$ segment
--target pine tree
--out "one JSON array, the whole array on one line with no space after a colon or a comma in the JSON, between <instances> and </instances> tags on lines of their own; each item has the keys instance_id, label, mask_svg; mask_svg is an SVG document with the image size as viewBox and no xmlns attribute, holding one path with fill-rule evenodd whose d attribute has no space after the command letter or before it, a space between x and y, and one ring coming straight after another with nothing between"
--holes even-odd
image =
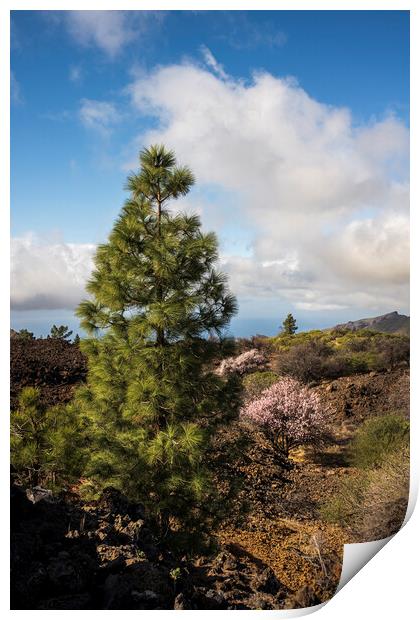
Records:
<instances>
[{"instance_id":1,"label":"pine tree","mask_svg":"<svg viewBox=\"0 0 420 620\"><path fill-rule=\"evenodd\" d=\"M35 338L34 334L26 329L22 329L18 332L16 337L22 340L34 340Z\"/></svg>"},{"instance_id":2,"label":"pine tree","mask_svg":"<svg viewBox=\"0 0 420 620\"><path fill-rule=\"evenodd\" d=\"M77 311L82 327L91 337L81 341L80 345L88 358L88 380L77 396L78 405L88 420L91 437L91 455L86 472L95 487L114 486L132 498L143 501L163 534L182 525L190 530L204 525L203 511L211 512L209 476L204 464L206 451L214 428L226 415L235 413L235 396L226 380L216 376L211 369L218 345L207 336L214 334L220 336L236 309L236 301L226 288L226 276L216 270L217 242L214 233L201 233L199 217L168 211L169 201L187 194L195 179L188 167L177 167L174 153L159 145L140 152L140 171L129 176L127 185L130 195L105 244L99 246L94 260L95 268L87 287L92 299L81 303Z\"/></svg>"},{"instance_id":3,"label":"pine tree","mask_svg":"<svg viewBox=\"0 0 420 620\"><path fill-rule=\"evenodd\" d=\"M283 322L283 333L288 335L292 335L297 331L298 327L295 319L291 313L289 313Z\"/></svg>"},{"instance_id":4,"label":"pine tree","mask_svg":"<svg viewBox=\"0 0 420 620\"><path fill-rule=\"evenodd\" d=\"M59 339L68 340L72 334L73 332L72 330L68 330L68 326L63 325L57 326L54 324L51 329L50 334L48 337L54 339Z\"/></svg>"}]
</instances>

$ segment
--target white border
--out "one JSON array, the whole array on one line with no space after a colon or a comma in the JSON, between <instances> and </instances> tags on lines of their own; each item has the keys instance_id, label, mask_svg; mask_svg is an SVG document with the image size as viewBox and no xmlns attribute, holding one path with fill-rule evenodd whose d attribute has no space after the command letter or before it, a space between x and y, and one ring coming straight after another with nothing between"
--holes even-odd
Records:
<instances>
[{"instance_id":1,"label":"white border","mask_svg":"<svg viewBox=\"0 0 420 620\"><path fill-rule=\"evenodd\" d=\"M199 10L411 10L411 109L418 110L418 82L416 78L418 51L418 22L415 1L398 2L394 0L344 0L340 2L307 0L281 1L254 0L170 1L123 0L118 4L113 0L74 2L54 0L35 1L3 0L0 10L0 99L1 111L0 190L2 194L0 236L1 259L0 263L3 291L0 307L0 335L2 383L1 402L3 428L0 435L5 448L0 451L4 459L2 471L6 473L4 490L8 488L8 417L6 413L9 409L8 397L9 319L8 293L9 287L9 234L10 226L8 209L10 193L10 168L9 145L10 120L9 113L9 51L10 47L9 10L128 9ZM402 531L395 536L382 552L351 580L353 584L339 593L327 605L314 607L306 612L319 610L319 617L325 619L353 620L356 613L366 618L372 615L383 619L412 618L417 614L417 581L419 556L413 550L418 545L420 526L418 509ZM418 390L414 382L412 388L412 413L411 422L412 434L410 513L413 509L418 489L419 456ZM417 306L418 288L412 278L411 296L413 371L412 376L418 376L418 317ZM413 197L411 223L411 265L419 264L418 249L414 235L418 228L419 209ZM7 554L3 553L2 578L0 582L3 589L2 608L8 608L9 570ZM412 152L411 171L418 169L417 142L418 123L414 113L411 117ZM260 612L257 613L293 617L301 615L304 610ZM9 531L8 512L4 508L1 515L3 536ZM358 567L364 564L355 545L349 545L352 568L354 572L354 554L359 555ZM418 196L418 174L412 174L411 196ZM366 543L370 550L368 557L390 539L378 544ZM28 614L44 617L44 611L21 612L13 611L13 615ZM107 611L106 615L135 614L138 618L138 612ZM102 615L104 611L82 612L82 616ZM56 612L57 616L73 615L74 612ZM154 611L154 616L167 614L171 611ZM214 613L210 611L199 611L200 615ZM6 539L4 549L9 545Z\"/></svg>"}]
</instances>

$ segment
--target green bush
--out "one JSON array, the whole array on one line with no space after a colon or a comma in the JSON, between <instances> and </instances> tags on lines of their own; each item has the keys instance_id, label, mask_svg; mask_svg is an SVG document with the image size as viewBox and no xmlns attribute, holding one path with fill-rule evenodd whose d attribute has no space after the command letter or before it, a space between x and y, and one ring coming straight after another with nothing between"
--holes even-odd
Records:
<instances>
[{"instance_id":1,"label":"green bush","mask_svg":"<svg viewBox=\"0 0 420 620\"><path fill-rule=\"evenodd\" d=\"M360 352L355 352L346 356L347 370L347 374L358 374L364 373L371 369L371 364L374 358L365 352L359 351Z\"/></svg>"},{"instance_id":2,"label":"green bush","mask_svg":"<svg viewBox=\"0 0 420 620\"><path fill-rule=\"evenodd\" d=\"M409 364L409 338L405 335L380 333L365 329L356 331L341 329L332 330L316 330L298 333L292 335L282 334L271 339L272 347L278 354L276 370L281 374L286 374L304 382L318 381L322 379L331 379L354 374L360 374L372 371L381 371Z\"/></svg>"},{"instance_id":3,"label":"green bush","mask_svg":"<svg viewBox=\"0 0 420 620\"><path fill-rule=\"evenodd\" d=\"M336 523L349 529L353 535L353 542L364 542L381 539L396 533L401 526L405 516L408 501L409 489L409 449L406 444L401 449L390 452L387 458L377 467L365 470L360 470L356 475L346 479L342 482L337 492L320 510L321 517L326 521Z\"/></svg>"},{"instance_id":4,"label":"green bush","mask_svg":"<svg viewBox=\"0 0 420 620\"><path fill-rule=\"evenodd\" d=\"M11 462L15 471L14 475L17 482L25 486L44 485L54 489L60 488L60 485L75 478L80 474L82 467L82 456L81 443L83 435L75 413L70 407L58 406L48 409L42 404L40 389L32 387L25 387L20 394L18 409L11 413Z\"/></svg>"},{"instance_id":5,"label":"green bush","mask_svg":"<svg viewBox=\"0 0 420 620\"><path fill-rule=\"evenodd\" d=\"M320 514L322 519L328 522L336 523L342 526L349 527L353 526L353 529L357 529L357 520L356 516L360 510L364 500L366 488L368 484L367 477L360 473L359 474L343 479L335 495L328 500L320 509Z\"/></svg>"},{"instance_id":6,"label":"green bush","mask_svg":"<svg viewBox=\"0 0 420 620\"><path fill-rule=\"evenodd\" d=\"M350 446L349 453L350 461L353 466L363 469L366 469L377 466L383 462L391 452L404 445L408 445L409 439L409 422L403 416L392 414L367 420L360 428Z\"/></svg>"},{"instance_id":7,"label":"green bush","mask_svg":"<svg viewBox=\"0 0 420 620\"><path fill-rule=\"evenodd\" d=\"M243 381L243 385L245 393L247 399L253 399L259 396L261 392L268 388L279 380L279 376L275 373L271 371L257 371L245 377Z\"/></svg>"}]
</instances>

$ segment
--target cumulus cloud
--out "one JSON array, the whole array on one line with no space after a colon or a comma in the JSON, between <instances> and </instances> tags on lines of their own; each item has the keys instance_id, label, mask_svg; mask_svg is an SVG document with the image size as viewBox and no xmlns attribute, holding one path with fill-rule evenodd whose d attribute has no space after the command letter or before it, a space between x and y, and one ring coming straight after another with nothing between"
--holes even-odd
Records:
<instances>
[{"instance_id":1,"label":"cumulus cloud","mask_svg":"<svg viewBox=\"0 0 420 620\"><path fill-rule=\"evenodd\" d=\"M76 244L43 240L31 233L22 237L11 239L11 309L16 310L61 309L73 309L85 295L84 287L93 267L92 258L95 248L94 244Z\"/></svg>"},{"instance_id":2,"label":"cumulus cloud","mask_svg":"<svg viewBox=\"0 0 420 620\"><path fill-rule=\"evenodd\" d=\"M174 65L136 76L129 89L134 107L141 113L154 116L154 128L139 135L135 148L160 141L176 151L179 161L192 167L198 180L198 189L176 206L199 211L206 226L216 229L222 241L221 267L228 273L232 291L243 301L264 306L277 302L304 311L342 311L353 308L364 309L366 314L408 309L409 243L408 130L396 117L389 117L363 125L355 124L349 110L323 104L313 99L292 79L280 79L266 73L258 73L248 82L231 79L212 56L207 55L209 70L189 64ZM45 243L33 236L13 240L12 302L15 308L71 308L79 302L91 267L92 245ZM84 99L80 109L80 118L87 128L107 132L120 118L113 103ZM135 168L139 162L133 158L128 167Z\"/></svg>"},{"instance_id":3,"label":"cumulus cloud","mask_svg":"<svg viewBox=\"0 0 420 620\"><path fill-rule=\"evenodd\" d=\"M114 104L110 102L92 100L88 99L82 99L79 112L79 116L82 123L86 128L95 130L103 134L107 134L110 132L111 126L119 122L120 116Z\"/></svg>"},{"instance_id":4,"label":"cumulus cloud","mask_svg":"<svg viewBox=\"0 0 420 620\"><path fill-rule=\"evenodd\" d=\"M313 310L352 307L357 299L366 308L406 307L408 298L408 130L397 118L389 117L363 125L354 125L350 110L326 105L313 99L292 79L277 78L267 73L256 73L250 82L235 80L217 70L217 60L207 61L213 72L188 64L167 66L136 79L130 87L133 104L139 111L157 117L157 128L139 135L139 144L162 142L175 150L180 160L192 166L200 184L220 188L235 195L238 206L253 229L254 239L250 257L225 256L225 266L231 277L233 289L242 297L277 296L301 308Z\"/></svg>"},{"instance_id":5,"label":"cumulus cloud","mask_svg":"<svg viewBox=\"0 0 420 620\"><path fill-rule=\"evenodd\" d=\"M122 50L126 46L134 41L140 36L145 34L152 24L158 24L162 19L164 14L160 11L122 11L116 10L106 11L79 10L81 11L67 11L63 12L66 25L70 34L75 41L82 46L87 47L93 46L98 48L110 58L115 58Z\"/></svg>"}]
</instances>

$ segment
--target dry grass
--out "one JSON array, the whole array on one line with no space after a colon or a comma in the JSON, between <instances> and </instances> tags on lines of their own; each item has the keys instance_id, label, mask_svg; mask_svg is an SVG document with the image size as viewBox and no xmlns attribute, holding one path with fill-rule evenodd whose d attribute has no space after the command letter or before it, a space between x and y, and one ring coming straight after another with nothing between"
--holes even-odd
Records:
<instances>
[{"instance_id":1,"label":"dry grass","mask_svg":"<svg viewBox=\"0 0 420 620\"><path fill-rule=\"evenodd\" d=\"M349 479L343 482L337 494L329 500L323 508L321 514L328 521L337 523L348 528L352 534L352 542L366 542L387 537L397 532L404 519L408 501L409 487L409 448L407 446L399 450L392 452L378 467L365 471L360 471Z\"/></svg>"}]
</instances>

